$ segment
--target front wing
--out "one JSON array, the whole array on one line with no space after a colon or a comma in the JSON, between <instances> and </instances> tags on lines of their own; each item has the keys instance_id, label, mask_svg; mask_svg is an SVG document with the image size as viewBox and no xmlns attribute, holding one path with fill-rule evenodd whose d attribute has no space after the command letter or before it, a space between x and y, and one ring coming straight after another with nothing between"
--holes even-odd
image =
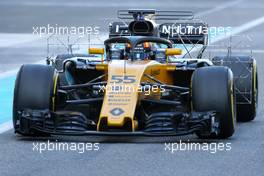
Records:
<instances>
[{"instance_id":1,"label":"front wing","mask_svg":"<svg viewBox=\"0 0 264 176\"><path fill-rule=\"evenodd\" d=\"M184 112L170 113L172 112L154 113L152 116L153 122L149 125L135 131L114 130L102 131L96 131L96 123L91 120L87 119L83 114L76 112L63 111L57 112L52 112L48 110L33 110L27 109L19 112L19 119L17 123L23 124L20 122L25 121L29 124L30 128L24 128L23 125L18 125L18 128L15 129L15 132L20 133L29 132L24 130L36 131L41 132L46 134L59 135L84 136L85 135L108 136L178 136L191 134L195 133L206 134L219 134L219 123L217 119L217 113L213 111L203 112L194 112L190 113Z\"/></svg>"}]
</instances>

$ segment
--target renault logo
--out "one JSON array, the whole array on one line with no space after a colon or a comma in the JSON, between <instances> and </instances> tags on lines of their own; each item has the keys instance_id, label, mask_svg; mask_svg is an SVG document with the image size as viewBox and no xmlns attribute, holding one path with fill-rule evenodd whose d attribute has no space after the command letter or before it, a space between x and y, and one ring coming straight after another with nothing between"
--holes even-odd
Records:
<instances>
[{"instance_id":1,"label":"renault logo","mask_svg":"<svg viewBox=\"0 0 264 176\"><path fill-rule=\"evenodd\" d=\"M111 110L110 113L115 116L118 116L124 113L124 111L120 108L115 108Z\"/></svg>"}]
</instances>

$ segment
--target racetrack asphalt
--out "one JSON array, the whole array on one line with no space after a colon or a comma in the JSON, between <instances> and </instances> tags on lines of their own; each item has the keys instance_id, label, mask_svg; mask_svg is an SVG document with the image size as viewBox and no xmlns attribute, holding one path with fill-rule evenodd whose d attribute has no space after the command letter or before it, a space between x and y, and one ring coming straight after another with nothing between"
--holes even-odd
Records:
<instances>
[{"instance_id":1,"label":"racetrack asphalt","mask_svg":"<svg viewBox=\"0 0 264 176\"><path fill-rule=\"evenodd\" d=\"M230 26L239 31L238 36L233 38L234 52L249 52L248 48L253 48L253 55L257 60L259 83L259 105L256 119L248 123L238 123L235 134L227 140L211 141L200 140L196 136L192 135L181 137L152 138L140 137L127 138L123 137L65 137L55 136L48 138L27 138L16 135L10 130L0 134L0 176L12 176L21 175L25 176L46 175L140 175L146 176L151 175L194 175L198 176L225 175L237 175L241 176L256 175L264 175L264 142L262 134L264 134L264 110L263 103L264 63L263 56L264 52L263 39L264 20L262 20L264 7L264 3L260 0L248 1L244 0L228 1L230 0L217 1L205 0L188 2L183 0L153 1L136 0L127 2L119 0L110 2L106 0L100 1L93 0L88 3L84 1L56 0L39 1L27 0L22 1L16 0L1 0L0 5L0 80L11 70L15 70L23 63L33 63L45 60L46 52L45 40L32 35L32 26L37 25L55 24L76 26L91 25L98 25L107 32L108 21L105 17L115 19L116 9L137 8L148 8L182 10L192 10L201 16L201 18L212 26ZM89 151L82 153L75 151L45 151L41 152L32 149L36 143L47 143L48 139L52 142L72 142L81 143L86 142L99 143L99 150ZM165 149L165 143L176 143L185 142L185 144L207 142L212 145L216 143L230 144L231 150L213 152L197 150L176 151L172 152ZM218 54L217 46L212 52L207 52L206 55ZM0 85L0 89L8 87L6 85ZM240 50L236 48L247 48Z\"/></svg>"}]
</instances>

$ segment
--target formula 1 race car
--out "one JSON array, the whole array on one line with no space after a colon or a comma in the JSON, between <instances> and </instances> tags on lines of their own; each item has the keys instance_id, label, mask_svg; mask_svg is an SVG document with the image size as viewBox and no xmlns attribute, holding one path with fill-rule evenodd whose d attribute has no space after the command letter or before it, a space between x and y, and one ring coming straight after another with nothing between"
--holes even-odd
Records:
<instances>
[{"instance_id":1,"label":"formula 1 race car","mask_svg":"<svg viewBox=\"0 0 264 176\"><path fill-rule=\"evenodd\" d=\"M252 121L256 115L258 92L256 60L249 56L216 56L211 60L201 58L206 47L208 38L206 33L201 32L208 24L194 20L192 12L178 11L134 10L119 10L118 17L127 23L114 22L109 25L109 38L104 41L104 48L89 48L89 54L69 54L59 55L48 65L23 65L20 69L17 76L14 93L13 118L15 132L24 135L40 135L44 134L67 135L106 135L113 136L117 135L128 136L172 136L194 134L201 138L228 138L234 134L236 121ZM182 57L182 49L173 47L177 44L185 44L195 43L203 45L196 58L188 58ZM187 33L177 31L179 26L188 28ZM174 21L171 23L156 24L160 20Z\"/></svg>"}]
</instances>

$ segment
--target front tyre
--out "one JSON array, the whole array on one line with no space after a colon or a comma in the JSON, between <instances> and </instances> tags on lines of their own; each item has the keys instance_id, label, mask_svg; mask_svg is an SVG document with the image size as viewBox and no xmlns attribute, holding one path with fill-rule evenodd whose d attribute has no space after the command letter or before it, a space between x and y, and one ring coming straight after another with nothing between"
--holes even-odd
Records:
<instances>
[{"instance_id":1,"label":"front tyre","mask_svg":"<svg viewBox=\"0 0 264 176\"><path fill-rule=\"evenodd\" d=\"M192 80L192 98L193 110L198 112L207 111L216 111L219 123L219 132L216 136L215 134L206 135L201 132L197 133L198 137L203 138L227 138L233 135L235 128L236 119L235 106L235 102L233 91L234 86L233 83L233 75L231 70L226 67L214 66L205 67L199 68L193 73Z\"/></svg>"},{"instance_id":2,"label":"front tyre","mask_svg":"<svg viewBox=\"0 0 264 176\"><path fill-rule=\"evenodd\" d=\"M15 84L13 104L13 125L16 132L26 136L31 135L36 135L41 133L31 129L31 125L29 120L25 119L19 119L19 112L25 109L38 110L55 110L55 98L57 93L57 89L58 75L53 67L44 65L23 65L18 72Z\"/></svg>"}]
</instances>

